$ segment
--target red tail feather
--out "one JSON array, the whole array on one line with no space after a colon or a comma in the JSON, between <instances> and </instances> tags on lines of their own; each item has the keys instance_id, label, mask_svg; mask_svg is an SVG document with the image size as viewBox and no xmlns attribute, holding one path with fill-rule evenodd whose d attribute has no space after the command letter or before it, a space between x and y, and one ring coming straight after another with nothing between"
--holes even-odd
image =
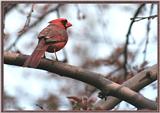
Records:
<instances>
[{"instance_id":1,"label":"red tail feather","mask_svg":"<svg viewBox=\"0 0 160 113\"><path fill-rule=\"evenodd\" d=\"M38 66L42 57L47 49L48 47L49 46L45 45L45 41L43 39L41 40L40 41L36 48L32 54L25 62L23 66L26 67L33 67L34 68Z\"/></svg>"}]
</instances>

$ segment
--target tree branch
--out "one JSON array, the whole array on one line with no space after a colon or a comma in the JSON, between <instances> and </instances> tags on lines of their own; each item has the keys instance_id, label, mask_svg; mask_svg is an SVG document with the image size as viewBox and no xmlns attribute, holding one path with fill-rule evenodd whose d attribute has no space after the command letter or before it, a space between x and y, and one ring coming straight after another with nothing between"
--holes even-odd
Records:
<instances>
[{"instance_id":1,"label":"tree branch","mask_svg":"<svg viewBox=\"0 0 160 113\"><path fill-rule=\"evenodd\" d=\"M2 6L4 10L3 14L4 12L4 17L5 17L7 13L8 13L18 5L15 3L8 3L5 1L6 2L2 1Z\"/></svg>"},{"instance_id":2,"label":"tree branch","mask_svg":"<svg viewBox=\"0 0 160 113\"><path fill-rule=\"evenodd\" d=\"M143 61L144 63L146 60L147 53L147 49L149 42L150 35L149 37L149 35L151 27L151 21L152 20L148 19L147 26L146 39L145 43L145 47L143 51L144 56ZM149 11L151 17L152 11L153 13L153 10L154 6L153 8L154 4L151 4L150 13Z\"/></svg>"},{"instance_id":3,"label":"tree branch","mask_svg":"<svg viewBox=\"0 0 160 113\"><path fill-rule=\"evenodd\" d=\"M132 18L129 20L133 20L135 22L142 21L140 20L149 19L147 20L153 19L159 16L157 15L150 15L152 16L140 17Z\"/></svg>"},{"instance_id":4,"label":"tree branch","mask_svg":"<svg viewBox=\"0 0 160 113\"><path fill-rule=\"evenodd\" d=\"M133 27L134 20L138 15L142 9L145 5L145 3L144 3L142 4L141 4L138 8L135 13L132 21L131 22L129 26L128 31L126 35L126 40L124 48L124 67L123 65L124 69L124 76L125 74L124 78L126 79L127 71L128 57L128 47L129 41L129 37L131 33L132 25Z\"/></svg>"},{"instance_id":5,"label":"tree branch","mask_svg":"<svg viewBox=\"0 0 160 113\"><path fill-rule=\"evenodd\" d=\"M37 25L49 14L55 11L58 11L56 10L64 4L59 4L55 7L54 7L46 12L42 14L42 15L37 18L37 21L36 21L29 26L28 25L27 30L25 30L19 34L15 40L6 50L8 51L9 50L17 44L20 39L20 37L24 35L26 33L31 29Z\"/></svg>"},{"instance_id":6,"label":"tree branch","mask_svg":"<svg viewBox=\"0 0 160 113\"><path fill-rule=\"evenodd\" d=\"M111 95L121 99L133 105L138 108L145 108L155 110L157 109L157 103L153 101L146 98L140 94L137 93L124 86L120 85L109 80L104 77L103 75L85 70L81 68L73 66L61 62L51 61L53 60L42 59L38 67L36 68L44 70L64 76L72 78L89 84L94 86L99 89L103 92L108 94L108 96ZM7 64L13 65L22 66L24 62L28 57L29 56L18 54L19 53L8 52L4 52L4 63Z\"/></svg>"},{"instance_id":7,"label":"tree branch","mask_svg":"<svg viewBox=\"0 0 160 113\"><path fill-rule=\"evenodd\" d=\"M140 90L149 84L155 81L156 79L157 81L157 72L158 70L157 65L154 65L149 68L135 75L130 79L124 82L122 85L127 87L135 91L139 91ZM100 101L95 105L97 109L105 109L109 110L114 108L117 104L119 104L122 100L119 99L115 97L109 96L107 100L106 102L105 100L105 102L101 100L102 101ZM151 77L148 76L147 73L151 73Z\"/></svg>"}]
</instances>

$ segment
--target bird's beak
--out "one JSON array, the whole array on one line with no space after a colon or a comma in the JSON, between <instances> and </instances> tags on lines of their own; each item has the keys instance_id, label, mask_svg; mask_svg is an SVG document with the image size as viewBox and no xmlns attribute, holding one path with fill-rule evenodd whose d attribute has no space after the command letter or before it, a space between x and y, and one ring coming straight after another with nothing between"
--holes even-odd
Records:
<instances>
[{"instance_id":1,"label":"bird's beak","mask_svg":"<svg viewBox=\"0 0 160 113\"><path fill-rule=\"evenodd\" d=\"M73 25L69 22L67 22L66 27L67 28Z\"/></svg>"},{"instance_id":2,"label":"bird's beak","mask_svg":"<svg viewBox=\"0 0 160 113\"><path fill-rule=\"evenodd\" d=\"M53 23L53 19L52 21L47 22L49 23Z\"/></svg>"}]
</instances>

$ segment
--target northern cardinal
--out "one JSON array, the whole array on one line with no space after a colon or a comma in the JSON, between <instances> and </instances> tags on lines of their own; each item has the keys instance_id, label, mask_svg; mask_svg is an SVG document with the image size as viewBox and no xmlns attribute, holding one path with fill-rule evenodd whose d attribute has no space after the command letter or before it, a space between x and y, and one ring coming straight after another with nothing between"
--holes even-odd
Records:
<instances>
[{"instance_id":1,"label":"northern cardinal","mask_svg":"<svg viewBox=\"0 0 160 113\"><path fill-rule=\"evenodd\" d=\"M73 25L71 23L66 20L68 19L62 18L57 18L59 19L52 20L50 21L48 26L41 31L38 37L39 41L38 45L37 46L30 57L26 60L23 66L25 67L29 66L27 67L33 67L33 68L38 66L42 57L45 55L45 51L53 53L55 53L63 48L66 44L68 40L68 37L66 29L71 26ZM57 60L57 57L56 58Z\"/></svg>"}]
</instances>

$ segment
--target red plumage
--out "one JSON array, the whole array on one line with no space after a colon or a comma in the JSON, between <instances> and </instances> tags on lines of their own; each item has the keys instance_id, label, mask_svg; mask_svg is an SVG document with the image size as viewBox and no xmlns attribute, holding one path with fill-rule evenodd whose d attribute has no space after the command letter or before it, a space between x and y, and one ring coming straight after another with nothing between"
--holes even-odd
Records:
<instances>
[{"instance_id":1,"label":"red plumage","mask_svg":"<svg viewBox=\"0 0 160 113\"><path fill-rule=\"evenodd\" d=\"M23 66L25 67L29 66L27 67L33 67L33 68L38 66L42 57L43 55L44 57L45 51L53 53L58 51L62 49L66 44L68 40L68 37L66 29L71 26L72 26L72 24L68 22L65 18L59 18L54 20L53 20L49 22L50 24L40 32L39 37L38 35L39 42L37 46L30 57L26 60Z\"/></svg>"}]
</instances>

